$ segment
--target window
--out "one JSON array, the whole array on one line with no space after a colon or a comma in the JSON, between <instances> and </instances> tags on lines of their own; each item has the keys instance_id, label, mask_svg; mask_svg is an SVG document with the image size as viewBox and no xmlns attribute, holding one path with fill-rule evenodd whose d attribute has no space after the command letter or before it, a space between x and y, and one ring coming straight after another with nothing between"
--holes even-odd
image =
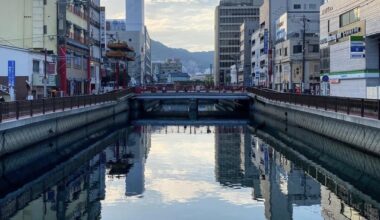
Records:
<instances>
[{"instance_id":1,"label":"window","mask_svg":"<svg viewBox=\"0 0 380 220\"><path fill-rule=\"evenodd\" d=\"M319 51L319 45L315 44L310 44L308 48L309 48L309 52L314 53L318 53Z\"/></svg>"},{"instance_id":2,"label":"window","mask_svg":"<svg viewBox=\"0 0 380 220\"><path fill-rule=\"evenodd\" d=\"M81 56L75 55L74 58L74 68L78 69L82 69L82 60Z\"/></svg>"},{"instance_id":3,"label":"window","mask_svg":"<svg viewBox=\"0 0 380 220\"><path fill-rule=\"evenodd\" d=\"M316 9L317 8L316 4L309 4L309 9Z\"/></svg>"},{"instance_id":4,"label":"window","mask_svg":"<svg viewBox=\"0 0 380 220\"><path fill-rule=\"evenodd\" d=\"M341 15L340 16L340 27L342 27L358 21L360 20L360 12L359 8L355 8Z\"/></svg>"},{"instance_id":5,"label":"window","mask_svg":"<svg viewBox=\"0 0 380 220\"><path fill-rule=\"evenodd\" d=\"M40 73L40 61L38 60L33 60L33 73Z\"/></svg>"},{"instance_id":6,"label":"window","mask_svg":"<svg viewBox=\"0 0 380 220\"><path fill-rule=\"evenodd\" d=\"M301 4L294 4L294 9L301 9Z\"/></svg>"},{"instance_id":7,"label":"window","mask_svg":"<svg viewBox=\"0 0 380 220\"><path fill-rule=\"evenodd\" d=\"M295 54L302 53L302 45L294 45L293 48L293 53Z\"/></svg>"},{"instance_id":8,"label":"window","mask_svg":"<svg viewBox=\"0 0 380 220\"><path fill-rule=\"evenodd\" d=\"M72 59L72 55L69 53L67 53L66 56L66 66L67 68L71 68Z\"/></svg>"},{"instance_id":9,"label":"window","mask_svg":"<svg viewBox=\"0 0 380 220\"><path fill-rule=\"evenodd\" d=\"M284 51L284 56L288 56L288 50L287 49L289 48L285 48Z\"/></svg>"},{"instance_id":10,"label":"window","mask_svg":"<svg viewBox=\"0 0 380 220\"><path fill-rule=\"evenodd\" d=\"M43 28L43 33L46 34L47 34L47 25L44 25Z\"/></svg>"},{"instance_id":11,"label":"window","mask_svg":"<svg viewBox=\"0 0 380 220\"><path fill-rule=\"evenodd\" d=\"M328 20L327 22L328 34L330 31L330 20Z\"/></svg>"}]
</instances>

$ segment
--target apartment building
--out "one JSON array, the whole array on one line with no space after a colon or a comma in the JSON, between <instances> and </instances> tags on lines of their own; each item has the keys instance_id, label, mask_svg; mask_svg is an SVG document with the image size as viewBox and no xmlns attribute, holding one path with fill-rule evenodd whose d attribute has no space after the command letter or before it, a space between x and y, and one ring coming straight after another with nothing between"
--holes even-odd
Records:
<instances>
[{"instance_id":1,"label":"apartment building","mask_svg":"<svg viewBox=\"0 0 380 220\"><path fill-rule=\"evenodd\" d=\"M215 56L214 60L215 72L215 85L224 85L228 84L227 79L230 74L230 67L238 62L240 57L240 26L246 21L259 21L259 8L264 0L221 0L215 11Z\"/></svg>"},{"instance_id":2,"label":"apartment building","mask_svg":"<svg viewBox=\"0 0 380 220\"><path fill-rule=\"evenodd\" d=\"M90 64L91 78L91 92L95 93L95 94L99 93L101 84L101 75L100 77L101 69L101 61L102 56L101 47L101 13L100 0L91 0L89 3L90 7L89 20L89 38L90 42L89 42L91 62Z\"/></svg>"},{"instance_id":3,"label":"apartment building","mask_svg":"<svg viewBox=\"0 0 380 220\"><path fill-rule=\"evenodd\" d=\"M365 98L372 98L379 99L380 73L380 45L379 41L380 37L380 14L377 12L380 7L380 1L352 0L336 0L332 1L328 1L320 7L320 26L321 34L320 38L321 58L321 75L323 94L334 96Z\"/></svg>"},{"instance_id":4,"label":"apartment building","mask_svg":"<svg viewBox=\"0 0 380 220\"><path fill-rule=\"evenodd\" d=\"M84 1L73 2L65 0L51 1L38 0L28 1L23 1L19 0L11 1L1 0L0 4L7 5L7 7L1 7L0 12L2 15L7 16L7 19L0 19L0 26L1 30L7 30L0 33L1 44L37 51L46 50L55 55L59 78L56 90L60 90L62 95L69 95L90 93L90 66L89 31L89 3Z\"/></svg>"},{"instance_id":5,"label":"apartment building","mask_svg":"<svg viewBox=\"0 0 380 220\"><path fill-rule=\"evenodd\" d=\"M251 73L253 78L252 80L254 86L264 87L268 87L268 69L269 71L268 64L268 53L269 47L268 49L269 43L268 45L269 37L269 31L263 28L259 29L252 34L251 41Z\"/></svg>"}]
</instances>

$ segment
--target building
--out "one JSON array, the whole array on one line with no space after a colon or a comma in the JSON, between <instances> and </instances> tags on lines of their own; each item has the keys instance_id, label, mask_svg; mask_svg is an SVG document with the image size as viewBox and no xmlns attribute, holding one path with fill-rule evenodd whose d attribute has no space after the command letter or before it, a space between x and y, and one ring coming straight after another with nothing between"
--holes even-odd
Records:
<instances>
[{"instance_id":1,"label":"building","mask_svg":"<svg viewBox=\"0 0 380 220\"><path fill-rule=\"evenodd\" d=\"M156 74L164 74L176 72L181 72L182 70L182 63L180 59L174 58L172 59L166 59L165 62L157 61L152 63L153 68L153 72Z\"/></svg>"},{"instance_id":2,"label":"building","mask_svg":"<svg viewBox=\"0 0 380 220\"><path fill-rule=\"evenodd\" d=\"M268 84L268 69L269 71L268 64L268 36L269 32L263 28L260 28L260 29L256 31L252 34L251 43L251 73L253 77L253 85L256 86L267 86Z\"/></svg>"},{"instance_id":3,"label":"building","mask_svg":"<svg viewBox=\"0 0 380 220\"><path fill-rule=\"evenodd\" d=\"M89 42L91 58L90 68L91 74L91 91L95 93L95 94L99 93L101 84L101 63L102 59L101 42L101 20L102 18L101 13L100 0L90 0L89 27ZM105 16L105 9L103 6L103 16Z\"/></svg>"},{"instance_id":4,"label":"building","mask_svg":"<svg viewBox=\"0 0 380 220\"><path fill-rule=\"evenodd\" d=\"M112 40L118 40L127 42L129 46L135 50L135 61L129 62L128 67L128 72L131 79L131 84L143 84L151 82L152 78L151 49L151 40L148 31L145 26L140 31L139 29L133 30L127 27L127 20L115 19L106 21L107 41L108 42Z\"/></svg>"},{"instance_id":5,"label":"building","mask_svg":"<svg viewBox=\"0 0 380 220\"><path fill-rule=\"evenodd\" d=\"M44 98L44 82L43 80L45 76L45 55L43 52L33 51L26 49L2 45L0 45L0 67L0 84L3 91L10 94L12 100L25 100L30 93L36 98ZM49 54L46 59L47 60L46 67L46 79L47 77L46 85L47 89L46 92L51 95L51 92L57 88L56 57L50 54ZM10 80L8 76L10 64L10 62L14 62L14 68L15 78ZM10 89L13 85L14 92Z\"/></svg>"},{"instance_id":6,"label":"building","mask_svg":"<svg viewBox=\"0 0 380 220\"><path fill-rule=\"evenodd\" d=\"M221 0L215 11L215 56L214 60L215 72L215 86L225 85L229 82L225 81L230 73L230 67L238 62L240 55L240 26L246 21L259 21L259 8L263 1L261 0Z\"/></svg>"},{"instance_id":7,"label":"building","mask_svg":"<svg viewBox=\"0 0 380 220\"><path fill-rule=\"evenodd\" d=\"M252 46L251 41L252 35L259 27L259 21L246 21L241 25L240 30L240 59L238 77L238 84L241 85L248 86L252 85L252 79L251 74L252 70L251 59L251 50Z\"/></svg>"},{"instance_id":8,"label":"building","mask_svg":"<svg viewBox=\"0 0 380 220\"><path fill-rule=\"evenodd\" d=\"M319 93L319 73L320 69L319 40L319 8L321 4L321 0L308 0L303 2L304 4L295 3L289 6L287 12L280 16L276 21L275 41L273 45L274 65L273 74L273 89L280 91L287 91L291 90L302 91L309 91L313 94Z\"/></svg>"},{"instance_id":9,"label":"building","mask_svg":"<svg viewBox=\"0 0 380 220\"><path fill-rule=\"evenodd\" d=\"M260 29L255 32L252 36L252 75L254 75L254 81L255 85L268 87L271 88L275 88L274 77L275 72L276 40L277 21L286 13L294 13L294 16L303 16L296 13L307 12L314 13L318 8L318 6L322 4L323 0L308 0L304 1L298 0L264 0L263 4L260 8ZM299 26L299 28L303 26L302 21ZM308 29L309 24L305 25Z\"/></svg>"},{"instance_id":10,"label":"building","mask_svg":"<svg viewBox=\"0 0 380 220\"><path fill-rule=\"evenodd\" d=\"M168 58L170 59L166 59L164 62L160 61L156 61L152 63L152 71L153 75L157 78L157 82L162 83L166 83L168 80L168 74L171 73L181 73L182 71L182 63L180 59L174 58Z\"/></svg>"},{"instance_id":11,"label":"building","mask_svg":"<svg viewBox=\"0 0 380 220\"><path fill-rule=\"evenodd\" d=\"M379 23L380 15L377 10L380 6L380 1L350 0L336 0L332 1L328 1L320 7L320 26L321 34L320 38L321 58L321 68L324 94L328 94L334 96L364 98L374 98L379 99L380 74L380 55L380 44L379 40L380 34L380 25Z\"/></svg>"},{"instance_id":12,"label":"building","mask_svg":"<svg viewBox=\"0 0 380 220\"><path fill-rule=\"evenodd\" d=\"M59 77L59 81L58 85L63 94L69 95L90 93L90 60L89 35L89 2L81 2L75 3L65 0L51 1L37 0L25 2L20 0L12 1L1 0L0 3L8 6L0 8L0 14L7 15L7 19L1 19L0 24L0 29L5 31L0 32L0 37L3 43L11 46L28 49L36 51L46 50L56 55L57 59L57 70Z\"/></svg>"},{"instance_id":13,"label":"building","mask_svg":"<svg viewBox=\"0 0 380 220\"><path fill-rule=\"evenodd\" d=\"M237 84L239 80L238 69L239 68L238 65L235 64L230 67L230 72L229 70L230 74L229 79L227 78L230 83L233 84Z\"/></svg>"},{"instance_id":14,"label":"building","mask_svg":"<svg viewBox=\"0 0 380 220\"><path fill-rule=\"evenodd\" d=\"M178 72L174 72L176 73L168 73L167 82L167 83L171 83L180 82L190 81L190 75L186 73Z\"/></svg>"}]
</instances>

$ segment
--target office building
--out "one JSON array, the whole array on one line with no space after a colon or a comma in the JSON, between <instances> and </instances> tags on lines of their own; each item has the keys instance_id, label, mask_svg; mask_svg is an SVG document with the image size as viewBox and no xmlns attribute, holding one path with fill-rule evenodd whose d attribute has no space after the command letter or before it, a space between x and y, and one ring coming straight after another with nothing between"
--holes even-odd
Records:
<instances>
[{"instance_id":1,"label":"office building","mask_svg":"<svg viewBox=\"0 0 380 220\"><path fill-rule=\"evenodd\" d=\"M380 16L377 9L380 8L380 1L350 0L335 0L333 1L328 1L320 7L320 28L321 34L320 38L321 58L321 75L323 94L327 94L334 96L364 98L374 98L379 99L380 74L380 55L380 45L379 40L380 34L380 26L379 22Z\"/></svg>"},{"instance_id":2,"label":"office building","mask_svg":"<svg viewBox=\"0 0 380 220\"><path fill-rule=\"evenodd\" d=\"M319 8L321 4L321 0L308 0L301 3L296 2L288 6L288 10L276 20L275 41L273 45L274 65L273 74L273 89L280 91L287 91L291 90L300 91L309 91L313 94L319 94L319 67L320 63L319 48Z\"/></svg>"},{"instance_id":3,"label":"office building","mask_svg":"<svg viewBox=\"0 0 380 220\"><path fill-rule=\"evenodd\" d=\"M215 72L215 85L220 86L228 84L227 77L230 73L230 67L233 65L238 63L240 56L240 26L246 21L259 21L259 8L263 1L261 0L221 0L215 11L215 56L214 60Z\"/></svg>"}]
</instances>

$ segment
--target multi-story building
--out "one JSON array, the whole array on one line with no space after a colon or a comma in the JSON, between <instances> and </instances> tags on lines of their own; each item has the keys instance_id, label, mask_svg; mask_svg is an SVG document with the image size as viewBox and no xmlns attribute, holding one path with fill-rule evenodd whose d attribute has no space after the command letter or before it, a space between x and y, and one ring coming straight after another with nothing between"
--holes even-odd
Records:
<instances>
[{"instance_id":1,"label":"multi-story building","mask_svg":"<svg viewBox=\"0 0 380 220\"><path fill-rule=\"evenodd\" d=\"M259 8L264 0L221 0L215 11L215 56L214 60L215 72L215 76L214 80L216 85L223 85L227 84L226 78L230 73L230 67L238 62L240 55L240 25L246 21L259 21Z\"/></svg>"},{"instance_id":2,"label":"multi-story building","mask_svg":"<svg viewBox=\"0 0 380 220\"><path fill-rule=\"evenodd\" d=\"M263 4L260 8L260 28L252 37L252 53L256 52L252 59L252 72L255 76L254 82L257 83L261 81L258 85L273 88L275 87L274 78L275 69L274 60L276 55L276 51L275 47L276 43L276 37L277 21L287 12L296 14L304 10L310 9L310 12L315 12L324 0L309 0L305 1L297 0L264 0ZM299 26L299 28L303 26L302 21ZM305 25L308 29L309 24ZM260 54L256 53L260 50Z\"/></svg>"},{"instance_id":3,"label":"multi-story building","mask_svg":"<svg viewBox=\"0 0 380 220\"><path fill-rule=\"evenodd\" d=\"M106 23L107 38L107 42L114 40L118 40L127 42L129 46L135 50L135 60L128 63L128 73L131 78L131 83L135 85L149 83L153 79L151 71L151 41L149 34L145 26L142 31L138 30L129 30L126 21L121 19L114 19L112 20L107 20Z\"/></svg>"},{"instance_id":4,"label":"multi-story building","mask_svg":"<svg viewBox=\"0 0 380 220\"><path fill-rule=\"evenodd\" d=\"M89 14L88 2L81 2L73 4L65 0L59 0L56 4L58 8L57 10L58 24L57 32L58 38L58 73L60 77L60 89L64 94L73 95L86 94L90 93L91 72L90 69L91 60L90 56L89 39L89 20L88 22Z\"/></svg>"},{"instance_id":5,"label":"multi-story building","mask_svg":"<svg viewBox=\"0 0 380 220\"><path fill-rule=\"evenodd\" d=\"M89 42L91 58L91 91L97 94L100 90L101 78L100 74L101 72L101 60L102 56L101 47L101 15L100 0L91 0L89 3L90 7L89 20L89 34L90 34L89 38L90 42Z\"/></svg>"},{"instance_id":6,"label":"multi-story building","mask_svg":"<svg viewBox=\"0 0 380 220\"><path fill-rule=\"evenodd\" d=\"M379 23L380 15L377 10L380 6L380 1L350 0L335 0L333 1L328 1L320 7L320 28L321 34L320 39L322 75L324 94L328 93L333 96L365 98L379 98L380 74L380 60L379 62L380 46L379 40L380 34L380 25Z\"/></svg>"},{"instance_id":7,"label":"multi-story building","mask_svg":"<svg viewBox=\"0 0 380 220\"><path fill-rule=\"evenodd\" d=\"M260 28L260 29L256 31L252 34L251 43L251 73L253 77L253 85L256 86L267 86L268 84L268 43L269 31L265 30L264 28Z\"/></svg>"},{"instance_id":8,"label":"multi-story building","mask_svg":"<svg viewBox=\"0 0 380 220\"><path fill-rule=\"evenodd\" d=\"M169 73L181 73L182 71L182 64L181 60L176 58L171 58L173 59L167 59L163 62L161 61L157 61L152 63L152 70L153 74L157 77L157 81L160 83L166 83L168 80Z\"/></svg>"},{"instance_id":9,"label":"multi-story building","mask_svg":"<svg viewBox=\"0 0 380 220\"><path fill-rule=\"evenodd\" d=\"M274 50L273 88L279 91L297 90L298 91L310 91L314 94L319 93L319 66L320 62L319 49L319 8L321 4L321 0L308 0L301 3L293 1L293 5L289 5L286 13L276 20L276 24L275 41L273 46Z\"/></svg>"},{"instance_id":10,"label":"multi-story building","mask_svg":"<svg viewBox=\"0 0 380 220\"><path fill-rule=\"evenodd\" d=\"M5 44L21 48L37 51L46 50L56 55L57 69L59 76L59 81L58 88L62 93L68 95L89 93L90 77L90 56L88 42L89 31L88 30L89 7L87 2L82 1L75 3L65 0L51 1L37 0L25 2L20 0L12 1L1 0L0 4L7 5L7 7L1 7L0 14L7 15L7 19L1 19L0 24L0 29L5 31L0 32L0 37Z\"/></svg>"},{"instance_id":11,"label":"multi-story building","mask_svg":"<svg viewBox=\"0 0 380 220\"><path fill-rule=\"evenodd\" d=\"M106 41L107 43L106 36L106 9L105 7L101 7L100 10L100 35L101 53L101 61L100 80L102 85L103 83L103 78L107 77L106 76L106 66L105 64L107 63L106 56Z\"/></svg>"},{"instance_id":12,"label":"multi-story building","mask_svg":"<svg viewBox=\"0 0 380 220\"><path fill-rule=\"evenodd\" d=\"M240 30L240 59L238 77L238 84L246 86L248 86L252 85L252 81L251 74L252 70L251 66L251 48L252 46L251 41L252 35L259 27L259 21L246 21L241 25Z\"/></svg>"}]
</instances>

